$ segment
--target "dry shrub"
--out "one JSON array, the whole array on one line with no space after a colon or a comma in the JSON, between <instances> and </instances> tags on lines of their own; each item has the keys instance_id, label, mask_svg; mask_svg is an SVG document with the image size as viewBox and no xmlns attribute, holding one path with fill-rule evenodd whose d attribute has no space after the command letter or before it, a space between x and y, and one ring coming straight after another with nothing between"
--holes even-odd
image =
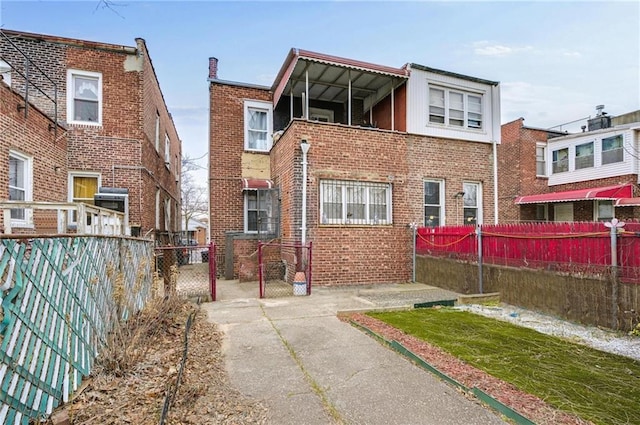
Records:
<instances>
[{"instance_id":1,"label":"dry shrub","mask_svg":"<svg viewBox=\"0 0 640 425\"><path fill-rule=\"evenodd\" d=\"M155 298L149 301L143 310L133 315L127 320L117 322L107 338L106 344L101 351L96 361L94 374L105 373L117 376L124 376L141 361L145 358L148 351L162 339L184 333L184 327L188 316L197 307L181 297L173 297Z\"/></svg>"}]
</instances>

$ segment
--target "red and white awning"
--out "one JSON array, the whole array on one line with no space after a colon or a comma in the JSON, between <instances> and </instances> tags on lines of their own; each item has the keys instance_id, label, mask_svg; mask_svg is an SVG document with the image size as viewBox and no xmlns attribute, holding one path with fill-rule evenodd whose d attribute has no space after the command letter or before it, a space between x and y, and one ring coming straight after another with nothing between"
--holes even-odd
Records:
<instances>
[{"instance_id":1,"label":"red and white awning","mask_svg":"<svg viewBox=\"0 0 640 425\"><path fill-rule=\"evenodd\" d=\"M268 179L260 179L246 178L242 178L243 190L251 190L266 189L270 189L274 187L273 181Z\"/></svg>"},{"instance_id":2,"label":"red and white awning","mask_svg":"<svg viewBox=\"0 0 640 425\"><path fill-rule=\"evenodd\" d=\"M523 196L516 198L515 203L519 205L526 204L553 203L560 202L582 201L585 200L612 200L633 199L633 188L631 184L623 184L619 185L560 192L548 193L544 194Z\"/></svg>"}]
</instances>

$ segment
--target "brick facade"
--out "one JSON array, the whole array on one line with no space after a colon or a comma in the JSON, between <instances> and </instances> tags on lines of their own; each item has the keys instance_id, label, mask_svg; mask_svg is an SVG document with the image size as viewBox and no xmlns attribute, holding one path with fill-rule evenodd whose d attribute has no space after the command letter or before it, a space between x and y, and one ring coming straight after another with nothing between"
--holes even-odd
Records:
<instances>
[{"instance_id":1,"label":"brick facade","mask_svg":"<svg viewBox=\"0 0 640 425\"><path fill-rule=\"evenodd\" d=\"M122 46L4 30L14 45L28 55L39 70L31 72L36 83L40 83L51 99L56 93L52 85L57 84L57 121L67 122L67 71L71 69L99 73L102 79L102 121L100 125L68 124L68 147L65 173L83 172L99 173L102 186L127 188L129 192L129 224L142 235L153 235L167 239L180 229L180 195L179 182L181 155L181 143L163 98L144 40L137 38L135 47ZM7 61L20 70L24 65L19 52L3 39L0 46ZM54 116L53 102L35 90L29 89L29 99L50 115ZM12 86L24 95L25 81L14 72L12 76ZM165 164L165 134L170 138L169 164ZM156 113L160 117L158 150L156 148ZM59 200L68 201L67 181ZM160 211L156 212L156 191L160 192ZM170 213L164 211L165 200L169 200ZM164 215L171 216L169 226L165 226ZM161 218L156 229L156 214Z\"/></svg>"}]
</instances>

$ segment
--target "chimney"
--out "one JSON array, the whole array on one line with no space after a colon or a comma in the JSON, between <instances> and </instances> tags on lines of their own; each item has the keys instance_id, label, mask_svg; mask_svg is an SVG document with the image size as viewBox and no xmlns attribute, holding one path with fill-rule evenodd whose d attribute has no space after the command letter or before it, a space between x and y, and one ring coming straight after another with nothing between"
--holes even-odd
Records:
<instances>
[{"instance_id":1,"label":"chimney","mask_svg":"<svg viewBox=\"0 0 640 425\"><path fill-rule=\"evenodd\" d=\"M210 57L209 60L209 78L212 79L217 79L218 61L218 59L214 57Z\"/></svg>"}]
</instances>

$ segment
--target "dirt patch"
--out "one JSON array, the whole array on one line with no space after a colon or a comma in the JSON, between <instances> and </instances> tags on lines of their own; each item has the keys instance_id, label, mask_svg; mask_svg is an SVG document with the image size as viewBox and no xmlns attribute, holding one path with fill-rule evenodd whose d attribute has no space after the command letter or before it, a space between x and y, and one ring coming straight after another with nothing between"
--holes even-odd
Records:
<instances>
[{"instance_id":1,"label":"dirt patch","mask_svg":"<svg viewBox=\"0 0 640 425\"><path fill-rule=\"evenodd\" d=\"M362 314L350 314L339 317L345 321L353 321L366 327L390 341L395 340L403 345L409 350L442 372L469 388L476 387L480 389L527 418L540 425L586 425L591 423L575 416L561 411L549 405L539 398L524 392L511 385L467 364L437 347L409 335L381 321Z\"/></svg>"},{"instance_id":2,"label":"dirt patch","mask_svg":"<svg viewBox=\"0 0 640 425\"><path fill-rule=\"evenodd\" d=\"M69 415L72 424L158 424L162 414L166 393L173 394L185 346L185 325L190 314L194 312L194 319L188 337L188 353L183 374L165 423L172 424L266 424L267 411L261 404L247 398L229 385L221 350L222 335L215 325L206 321L205 313L200 311L196 305L175 297L169 300L153 302L144 313L129 320L126 330L120 329L128 341L119 347L117 342L102 354L97 361L92 376L87 379L76 393L72 402L62 407Z\"/></svg>"}]
</instances>

